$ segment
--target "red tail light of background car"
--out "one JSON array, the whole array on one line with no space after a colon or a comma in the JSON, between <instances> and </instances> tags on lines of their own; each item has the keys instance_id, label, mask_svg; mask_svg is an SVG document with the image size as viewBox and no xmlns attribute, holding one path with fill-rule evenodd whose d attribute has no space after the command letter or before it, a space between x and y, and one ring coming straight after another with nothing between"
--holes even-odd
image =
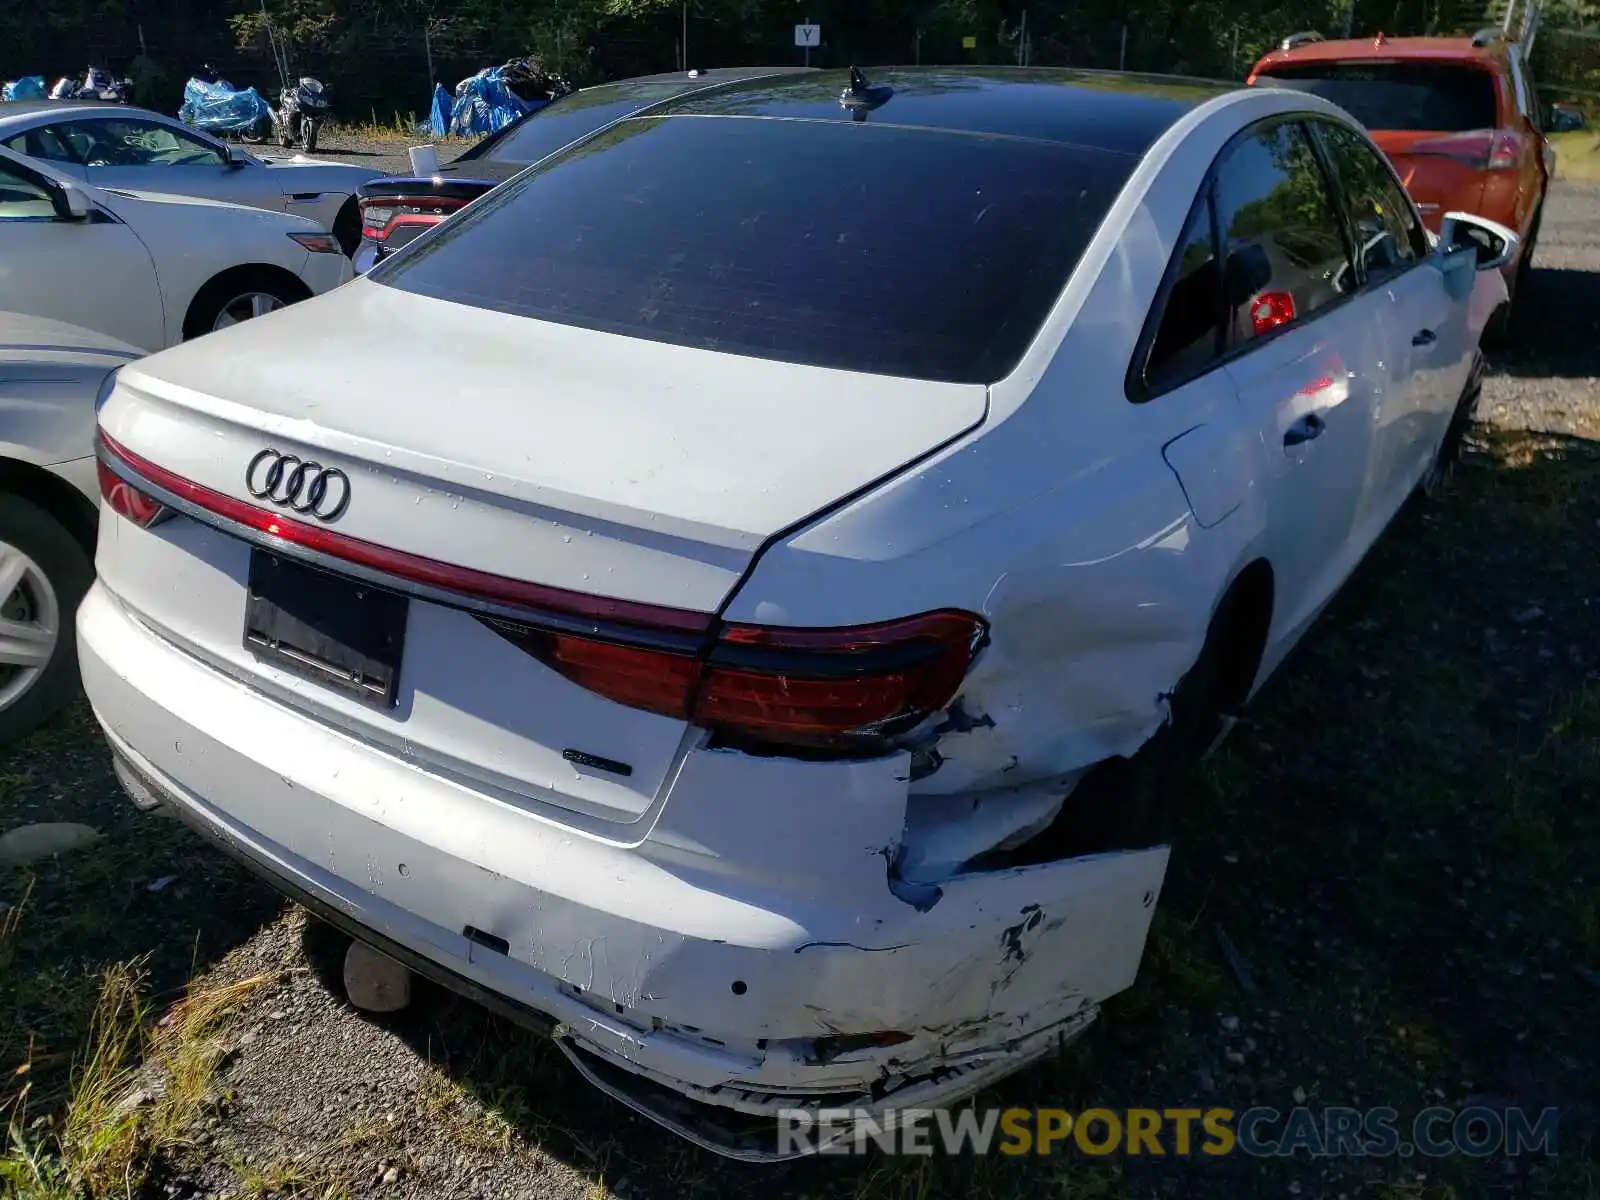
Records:
<instances>
[{"instance_id":1,"label":"red tail light of background car","mask_svg":"<svg viewBox=\"0 0 1600 1200\"><path fill-rule=\"evenodd\" d=\"M365 197L358 201L362 223L362 238L385 244L398 230L409 229L415 232L439 223L466 205L468 200L437 196L402 196Z\"/></svg>"}]
</instances>

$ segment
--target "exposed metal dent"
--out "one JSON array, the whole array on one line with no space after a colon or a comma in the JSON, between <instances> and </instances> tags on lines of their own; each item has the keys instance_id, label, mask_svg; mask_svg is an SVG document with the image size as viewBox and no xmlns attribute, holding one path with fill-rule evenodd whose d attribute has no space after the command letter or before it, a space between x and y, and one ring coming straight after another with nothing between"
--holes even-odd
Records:
<instances>
[{"instance_id":1,"label":"exposed metal dent","mask_svg":"<svg viewBox=\"0 0 1600 1200\"><path fill-rule=\"evenodd\" d=\"M936 883L958 872L963 865L981 854L1016 846L1046 828L1083 772L1074 772L1018 784L956 795L914 795L910 798L898 862L900 879L916 883ZM998 774L1009 777L1011 770L1003 766Z\"/></svg>"},{"instance_id":2,"label":"exposed metal dent","mask_svg":"<svg viewBox=\"0 0 1600 1200\"><path fill-rule=\"evenodd\" d=\"M973 717L966 712L963 697L959 696L947 707L944 721L930 731L935 738L950 733L967 733L980 728L994 728L996 722L985 712Z\"/></svg>"},{"instance_id":3,"label":"exposed metal dent","mask_svg":"<svg viewBox=\"0 0 1600 1200\"><path fill-rule=\"evenodd\" d=\"M942 890L936 883L907 880L904 871L904 859L906 851L906 843L902 842L896 849L885 848L884 856L887 866L887 886L893 895L920 913L928 912L939 902L943 895Z\"/></svg>"}]
</instances>

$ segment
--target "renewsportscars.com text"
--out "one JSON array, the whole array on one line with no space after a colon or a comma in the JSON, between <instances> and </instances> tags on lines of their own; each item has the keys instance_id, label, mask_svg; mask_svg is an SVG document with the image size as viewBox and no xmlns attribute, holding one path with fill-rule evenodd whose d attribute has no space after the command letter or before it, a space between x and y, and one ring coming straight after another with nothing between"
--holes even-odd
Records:
<instances>
[{"instance_id":1,"label":"renewsportscars.com text","mask_svg":"<svg viewBox=\"0 0 1600 1200\"><path fill-rule=\"evenodd\" d=\"M961 1154L1049 1155L1054 1154L1175 1156L1332 1157L1441 1157L1454 1154L1481 1157L1555 1153L1560 1110L1548 1109L1533 1113L1517 1108L1425 1108L1407 1120L1395 1108L1299 1107L1283 1110L1261 1106L1241 1111L1225 1108L1091 1108L1077 1111L1055 1108L866 1111L853 1109L780 1111L777 1127L779 1153L859 1154L871 1150L906 1155Z\"/></svg>"}]
</instances>

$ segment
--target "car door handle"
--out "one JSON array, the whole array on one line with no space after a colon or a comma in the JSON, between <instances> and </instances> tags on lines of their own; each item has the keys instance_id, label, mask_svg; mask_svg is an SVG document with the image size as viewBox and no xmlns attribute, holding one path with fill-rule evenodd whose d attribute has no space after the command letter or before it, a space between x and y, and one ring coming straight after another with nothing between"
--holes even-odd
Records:
<instances>
[{"instance_id":1,"label":"car door handle","mask_svg":"<svg viewBox=\"0 0 1600 1200\"><path fill-rule=\"evenodd\" d=\"M1321 435L1326 429L1326 420L1317 413L1308 413L1289 426L1283 437L1284 446L1299 445L1314 439Z\"/></svg>"},{"instance_id":2,"label":"car door handle","mask_svg":"<svg viewBox=\"0 0 1600 1200\"><path fill-rule=\"evenodd\" d=\"M1429 329L1423 329L1414 335L1412 341L1412 346L1426 346L1437 342L1438 336L1435 332Z\"/></svg>"}]
</instances>

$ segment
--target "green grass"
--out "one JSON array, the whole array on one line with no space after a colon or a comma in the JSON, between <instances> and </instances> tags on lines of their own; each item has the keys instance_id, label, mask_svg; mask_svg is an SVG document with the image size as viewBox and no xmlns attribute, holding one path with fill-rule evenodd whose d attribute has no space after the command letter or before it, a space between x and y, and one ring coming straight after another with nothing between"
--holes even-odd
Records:
<instances>
[{"instance_id":1,"label":"green grass","mask_svg":"<svg viewBox=\"0 0 1600 1200\"><path fill-rule=\"evenodd\" d=\"M435 138L429 133L419 132L419 122L424 119L413 113L392 113L384 120L374 109L366 122L341 122L330 125L322 133L318 143L333 149L343 140L353 140L415 144L425 141L442 146L469 146L477 141L476 137L461 138L455 137Z\"/></svg>"},{"instance_id":2,"label":"green grass","mask_svg":"<svg viewBox=\"0 0 1600 1200\"><path fill-rule=\"evenodd\" d=\"M1590 130L1549 134L1549 140L1557 151L1556 178L1589 182L1600 181L1600 131Z\"/></svg>"}]
</instances>

